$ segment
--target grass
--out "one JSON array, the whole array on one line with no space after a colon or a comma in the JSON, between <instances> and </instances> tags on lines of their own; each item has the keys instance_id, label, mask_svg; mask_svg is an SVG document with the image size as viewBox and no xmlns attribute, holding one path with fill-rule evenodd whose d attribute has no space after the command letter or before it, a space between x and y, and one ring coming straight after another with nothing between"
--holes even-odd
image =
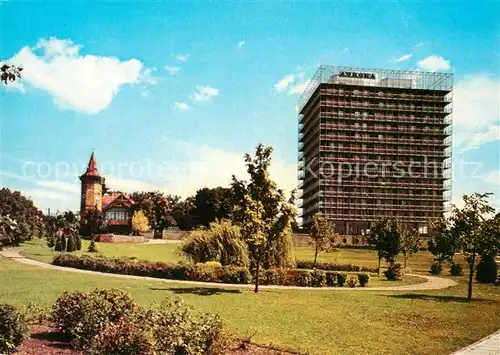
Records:
<instances>
[{"instance_id":1,"label":"grass","mask_svg":"<svg viewBox=\"0 0 500 355\"><path fill-rule=\"evenodd\" d=\"M107 257L134 256L140 259L162 261L177 262L183 260L178 250L179 244L140 244L96 243L99 254ZM353 263L361 265L370 265L374 262L376 267L377 261L375 254L372 255L362 250L350 250L344 249L338 252L320 254L324 261L334 260L340 263ZM48 263L52 262L54 256L59 253L47 247L44 240L36 239L23 243L21 254L28 258ZM382 274L380 276L374 273L370 273L369 287L388 286L398 286L416 284L426 282L423 278L411 276L405 276L402 280L398 281L388 282ZM295 248L296 257L302 259L313 259L312 249L305 247ZM89 240L82 240L82 250L75 252L76 255L87 255L94 256L97 254L86 252L89 244ZM366 254L363 260L359 257L363 252ZM351 274L355 277L359 272L352 272ZM341 256L341 261L335 259Z\"/></svg>"},{"instance_id":2,"label":"grass","mask_svg":"<svg viewBox=\"0 0 500 355\"><path fill-rule=\"evenodd\" d=\"M164 261L177 262L183 260L178 250L179 244L153 244L131 243L96 243L99 254L109 257L120 257L124 256L131 257L135 256L140 259L160 261ZM51 263L54 256L59 253L47 247L45 241L41 239L33 239L33 240L23 243L21 253L24 257L48 263ZM82 250L75 252L75 255L86 255L95 256L97 253L89 253L86 251L89 244L89 240L82 240Z\"/></svg>"},{"instance_id":3,"label":"grass","mask_svg":"<svg viewBox=\"0 0 500 355\"><path fill-rule=\"evenodd\" d=\"M256 332L253 342L291 348L312 354L446 354L475 341L499 329L500 321L497 311L500 306L500 293L498 287L490 285L474 285L474 303L465 302L466 280L458 277L459 285L450 289L428 292L350 292L263 290L258 294L242 289L225 289L221 287L192 287L165 282L142 280L131 280L50 270L21 264L0 257L0 302L6 302L21 306L33 301L42 306L49 307L64 290L90 290L97 287L104 288L114 287L130 292L139 303L146 305L168 296L179 296L202 312L214 312L220 314L234 335L244 337Z\"/></svg>"}]
</instances>

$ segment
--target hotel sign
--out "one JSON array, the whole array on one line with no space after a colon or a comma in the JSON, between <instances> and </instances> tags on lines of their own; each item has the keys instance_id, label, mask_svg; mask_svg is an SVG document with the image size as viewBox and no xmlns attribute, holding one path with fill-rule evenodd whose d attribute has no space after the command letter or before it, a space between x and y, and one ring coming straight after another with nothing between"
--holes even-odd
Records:
<instances>
[{"instance_id":1,"label":"hotel sign","mask_svg":"<svg viewBox=\"0 0 500 355\"><path fill-rule=\"evenodd\" d=\"M339 77L355 78L366 79L376 79L375 76L375 74L371 73L366 73L350 72L342 71L339 73Z\"/></svg>"}]
</instances>

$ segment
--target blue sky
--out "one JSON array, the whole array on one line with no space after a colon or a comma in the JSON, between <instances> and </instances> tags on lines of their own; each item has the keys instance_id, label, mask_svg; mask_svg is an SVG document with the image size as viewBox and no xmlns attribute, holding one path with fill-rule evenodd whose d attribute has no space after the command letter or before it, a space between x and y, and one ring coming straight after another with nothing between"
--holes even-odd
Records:
<instances>
[{"instance_id":1,"label":"blue sky","mask_svg":"<svg viewBox=\"0 0 500 355\"><path fill-rule=\"evenodd\" d=\"M319 64L446 71L455 74L454 113L454 171L453 198L457 203L461 194L476 191L491 191L497 194L493 202L499 207L499 90L500 6L498 2L323 2L220 3L188 2L167 4L47 3L5 1L0 3L1 37L0 58L24 66L24 78L16 85L1 89L1 185L21 190L33 198L41 208L78 209L78 176L93 149L111 187L128 191L157 188L186 196L205 186L228 185L231 173L244 177L243 153L252 151L259 142L275 147L273 177L286 189L293 189L296 183L297 129L296 105L300 93Z\"/></svg>"}]
</instances>

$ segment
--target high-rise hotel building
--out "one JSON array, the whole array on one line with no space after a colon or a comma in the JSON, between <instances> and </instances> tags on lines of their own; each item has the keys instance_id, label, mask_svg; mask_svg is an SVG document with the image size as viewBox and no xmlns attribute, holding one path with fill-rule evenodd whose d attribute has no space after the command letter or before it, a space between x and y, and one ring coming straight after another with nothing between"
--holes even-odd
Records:
<instances>
[{"instance_id":1,"label":"high-rise hotel building","mask_svg":"<svg viewBox=\"0 0 500 355\"><path fill-rule=\"evenodd\" d=\"M345 236L361 236L368 232L371 223L382 216L394 217L426 234L429 219L443 216L451 195L451 140L452 118L451 111L453 74L412 71L320 66L301 98L299 106L299 183L303 226L307 228L311 226L314 213L319 214L333 221L338 232Z\"/></svg>"}]
</instances>

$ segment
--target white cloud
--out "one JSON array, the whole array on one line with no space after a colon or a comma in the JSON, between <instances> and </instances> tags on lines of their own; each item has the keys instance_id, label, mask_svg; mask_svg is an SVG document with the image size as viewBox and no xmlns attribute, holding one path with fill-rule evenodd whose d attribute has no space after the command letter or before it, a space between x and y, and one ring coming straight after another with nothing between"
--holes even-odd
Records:
<instances>
[{"instance_id":1,"label":"white cloud","mask_svg":"<svg viewBox=\"0 0 500 355\"><path fill-rule=\"evenodd\" d=\"M496 172L491 172L486 176L484 180L489 183L497 185L500 185L500 171L494 171Z\"/></svg>"},{"instance_id":2,"label":"white cloud","mask_svg":"<svg viewBox=\"0 0 500 355\"><path fill-rule=\"evenodd\" d=\"M197 190L205 186L211 188L219 186L229 186L231 182L231 176L234 174L238 179L249 179L244 161L244 153L225 150L208 146L176 141L167 141L168 146L177 145L181 152L181 158L189 163L178 163L171 167L175 173L169 174L166 185L167 193L173 193L185 197L195 194ZM271 178L277 182L278 186L288 193L295 189L297 184L296 177L296 163L286 163L279 160L274 152L273 156L274 160L271 166Z\"/></svg>"},{"instance_id":3,"label":"white cloud","mask_svg":"<svg viewBox=\"0 0 500 355\"><path fill-rule=\"evenodd\" d=\"M17 190L27 197L31 198L35 203L37 199L59 200L66 201L71 198L65 193L48 189L26 188L20 188L15 190Z\"/></svg>"},{"instance_id":4,"label":"white cloud","mask_svg":"<svg viewBox=\"0 0 500 355\"><path fill-rule=\"evenodd\" d=\"M40 180L42 181L38 181L35 183L39 186L71 193L75 194L79 194L81 192L81 188L80 185L66 182L62 181L58 181L54 180L55 181L45 180Z\"/></svg>"},{"instance_id":5,"label":"white cloud","mask_svg":"<svg viewBox=\"0 0 500 355\"><path fill-rule=\"evenodd\" d=\"M9 61L15 65L23 67L23 80L35 87L46 91L53 96L53 101L59 108L79 111L89 114L95 114L107 108L123 85L137 83L144 77L150 83L156 80L151 77L151 71L146 70L142 73L143 65L139 60L133 59L122 61L115 57L110 57L91 55L81 55L79 52L82 46L74 44L70 39L63 40L52 38L39 40L34 48L24 47Z\"/></svg>"},{"instance_id":6,"label":"white cloud","mask_svg":"<svg viewBox=\"0 0 500 355\"><path fill-rule=\"evenodd\" d=\"M190 54L185 54L181 55L177 55L176 58L178 61L182 62L186 62L190 56Z\"/></svg>"},{"instance_id":7,"label":"white cloud","mask_svg":"<svg viewBox=\"0 0 500 355\"><path fill-rule=\"evenodd\" d=\"M308 86L310 81L308 80L305 81L297 84L290 87L288 91L289 94L293 95L298 94L302 94Z\"/></svg>"},{"instance_id":8,"label":"white cloud","mask_svg":"<svg viewBox=\"0 0 500 355\"><path fill-rule=\"evenodd\" d=\"M137 191L145 191L164 190L158 186L148 182L136 179L126 178L121 178L113 176L106 176L106 186L112 190L120 191L130 193Z\"/></svg>"},{"instance_id":9,"label":"white cloud","mask_svg":"<svg viewBox=\"0 0 500 355\"><path fill-rule=\"evenodd\" d=\"M458 82L455 86L453 94L453 118L454 128L466 130L473 133L472 129L478 129L486 127L496 123L500 120L499 114L500 108L500 80L484 75L479 74L470 76Z\"/></svg>"},{"instance_id":10,"label":"white cloud","mask_svg":"<svg viewBox=\"0 0 500 355\"><path fill-rule=\"evenodd\" d=\"M245 45L246 41L244 40L240 41L238 44L238 48L241 48Z\"/></svg>"},{"instance_id":11,"label":"white cloud","mask_svg":"<svg viewBox=\"0 0 500 355\"><path fill-rule=\"evenodd\" d=\"M417 47L415 48L420 47L424 45L424 42L419 42L415 44L414 47Z\"/></svg>"},{"instance_id":12,"label":"white cloud","mask_svg":"<svg viewBox=\"0 0 500 355\"><path fill-rule=\"evenodd\" d=\"M408 54L402 55L402 56L393 60L395 62L400 62L409 60L412 56L412 54L410 53Z\"/></svg>"},{"instance_id":13,"label":"white cloud","mask_svg":"<svg viewBox=\"0 0 500 355\"><path fill-rule=\"evenodd\" d=\"M417 63L418 67L419 67L425 70L433 72L441 70L448 70L451 68L450 61L444 59L443 57L439 56L430 56L421 60Z\"/></svg>"},{"instance_id":14,"label":"white cloud","mask_svg":"<svg viewBox=\"0 0 500 355\"><path fill-rule=\"evenodd\" d=\"M474 134L474 135L467 145L466 150L479 148L482 145L487 143L496 141L500 140L500 125L493 125L495 126L490 126L486 132L481 132Z\"/></svg>"},{"instance_id":15,"label":"white cloud","mask_svg":"<svg viewBox=\"0 0 500 355\"><path fill-rule=\"evenodd\" d=\"M186 111L190 109L191 107L187 104L183 102L175 102L174 106L178 109L182 111Z\"/></svg>"},{"instance_id":16,"label":"white cloud","mask_svg":"<svg viewBox=\"0 0 500 355\"><path fill-rule=\"evenodd\" d=\"M193 94L193 99L196 101L211 101L213 97L218 96L219 94L219 90L209 85L198 85L196 90Z\"/></svg>"},{"instance_id":17,"label":"white cloud","mask_svg":"<svg viewBox=\"0 0 500 355\"><path fill-rule=\"evenodd\" d=\"M174 75L178 74L180 72L181 68L176 66L170 66L166 65L164 68L168 71L169 74L173 76Z\"/></svg>"},{"instance_id":18,"label":"white cloud","mask_svg":"<svg viewBox=\"0 0 500 355\"><path fill-rule=\"evenodd\" d=\"M290 74L286 75L274 85L276 91L280 92L288 89L288 87L295 81L295 77L293 74Z\"/></svg>"},{"instance_id":19,"label":"white cloud","mask_svg":"<svg viewBox=\"0 0 500 355\"><path fill-rule=\"evenodd\" d=\"M148 69L144 69L141 75L140 80L142 82L152 85L156 85L157 83L157 78L153 76L153 73L158 69L156 68L146 68Z\"/></svg>"}]
</instances>

